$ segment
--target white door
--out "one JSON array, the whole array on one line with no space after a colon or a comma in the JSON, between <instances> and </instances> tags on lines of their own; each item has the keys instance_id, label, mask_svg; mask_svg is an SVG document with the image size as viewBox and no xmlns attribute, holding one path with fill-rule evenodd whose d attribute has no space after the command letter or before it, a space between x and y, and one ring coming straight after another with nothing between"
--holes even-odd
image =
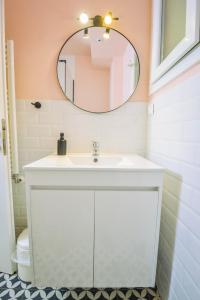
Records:
<instances>
[{"instance_id":1,"label":"white door","mask_svg":"<svg viewBox=\"0 0 200 300\"><path fill-rule=\"evenodd\" d=\"M14 250L15 246L15 240L14 223L13 212L12 191L12 187L10 167L10 161L8 139L8 122L6 108L6 84L5 80L6 76L5 71L5 67L4 26L4 4L3 0L0 0L0 272L13 273L15 269L15 265L11 262L11 255Z\"/></svg>"},{"instance_id":2,"label":"white door","mask_svg":"<svg viewBox=\"0 0 200 300\"><path fill-rule=\"evenodd\" d=\"M157 217L158 193L153 191L99 191L95 193L95 242L94 265L94 287L147 287L154 286L156 261L155 256L156 223Z\"/></svg>"},{"instance_id":3,"label":"white door","mask_svg":"<svg viewBox=\"0 0 200 300\"><path fill-rule=\"evenodd\" d=\"M94 191L54 190L31 190L30 210L31 216L31 224L29 224L31 229L34 276L34 282L37 286L74 287L93 287L93 258L94 236Z\"/></svg>"}]
</instances>

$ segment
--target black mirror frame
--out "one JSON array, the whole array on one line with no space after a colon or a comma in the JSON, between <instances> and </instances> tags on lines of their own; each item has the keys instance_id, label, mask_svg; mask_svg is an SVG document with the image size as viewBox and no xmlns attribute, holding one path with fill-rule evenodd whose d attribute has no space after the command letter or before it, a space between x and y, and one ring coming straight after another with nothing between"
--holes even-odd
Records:
<instances>
[{"instance_id":1,"label":"black mirror frame","mask_svg":"<svg viewBox=\"0 0 200 300\"><path fill-rule=\"evenodd\" d=\"M69 40L76 34L87 29L94 27L98 27L100 26L93 26L95 25L91 26L90 26L82 28L78 30L72 34L66 39L61 48L58 54L57 62L56 65L56 69L57 79L62 92L66 99L72 104L78 108L86 112L100 114L112 112L118 109L128 102L135 92L138 86L139 81L140 77L140 62L138 53L133 45L127 37L119 31L113 28L109 27L109 29L114 31L120 34L121 35L130 43L134 50L135 51L138 62L138 76L137 83L134 90L127 100L124 103L117 107L111 110L103 112L97 112L89 111L76 105L72 100L68 98L66 94L64 92L59 80L58 75L58 64L60 55L64 47ZM102 27L106 29L108 27L102 26L101 27Z\"/></svg>"}]
</instances>

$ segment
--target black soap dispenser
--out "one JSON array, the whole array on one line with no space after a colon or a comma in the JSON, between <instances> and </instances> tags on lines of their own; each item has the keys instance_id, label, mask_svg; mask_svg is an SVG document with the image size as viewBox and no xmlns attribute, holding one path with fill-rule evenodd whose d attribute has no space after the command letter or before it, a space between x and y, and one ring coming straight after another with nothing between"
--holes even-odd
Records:
<instances>
[{"instance_id":1,"label":"black soap dispenser","mask_svg":"<svg viewBox=\"0 0 200 300\"><path fill-rule=\"evenodd\" d=\"M66 155L66 140L64 138L64 133L60 133L60 138L57 142L57 155Z\"/></svg>"}]
</instances>

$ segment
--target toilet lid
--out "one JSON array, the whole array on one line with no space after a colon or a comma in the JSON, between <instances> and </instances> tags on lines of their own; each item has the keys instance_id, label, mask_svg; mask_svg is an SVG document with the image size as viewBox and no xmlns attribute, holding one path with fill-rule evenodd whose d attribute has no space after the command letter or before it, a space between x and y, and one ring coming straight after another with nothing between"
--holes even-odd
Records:
<instances>
[{"instance_id":1,"label":"toilet lid","mask_svg":"<svg viewBox=\"0 0 200 300\"><path fill-rule=\"evenodd\" d=\"M23 249L25 250L29 250L29 241L28 230L27 228L23 230L19 236L17 240L17 245Z\"/></svg>"}]
</instances>

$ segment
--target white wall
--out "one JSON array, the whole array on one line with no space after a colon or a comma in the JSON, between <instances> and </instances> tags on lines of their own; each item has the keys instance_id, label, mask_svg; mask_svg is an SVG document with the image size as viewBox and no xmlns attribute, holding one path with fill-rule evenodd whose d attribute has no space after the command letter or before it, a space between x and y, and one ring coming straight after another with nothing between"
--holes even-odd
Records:
<instances>
[{"instance_id":1,"label":"white wall","mask_svg":"<svg viewBox=\"0 0 200 300\"><path fill-rule=\"evenodd\" d=\"M200 74L190 77L175 86L171 86L170 89L162 91L153 97L153 100L155 112L154 116L149 116L148 121L148 157L152 160L162 165L166 168L166 173L164 183L164 188L159 251L157 279L157 284L163 300L167 299L172 300L200 300Z\"/></svg>"},{"instance_id":2,"label":"white wall","mask_svg":"<svg viewBox=\"0 0 200 300\"><path fill-rule=\"evenodd\" d=\"M33 107L28 100L17 100L17 116L19 141L19 147L20 167L24 165L56 151L56 144L60 132L63 131L68 142L68 152L92 152L92 140L97 140L100 144L100 152L111 152L134 153L145 154L146 140L146 117L147 103L143 102L129 102L119 109L110 113L102 114L91 114L74 107L70 102L66 101L51 100L47 101L41 101L43 107L38 110ZM14 198L16 229L18 234L26 225L26 213L25 202L24 183L14 185Z\"/></svg>"}]
</instances>

